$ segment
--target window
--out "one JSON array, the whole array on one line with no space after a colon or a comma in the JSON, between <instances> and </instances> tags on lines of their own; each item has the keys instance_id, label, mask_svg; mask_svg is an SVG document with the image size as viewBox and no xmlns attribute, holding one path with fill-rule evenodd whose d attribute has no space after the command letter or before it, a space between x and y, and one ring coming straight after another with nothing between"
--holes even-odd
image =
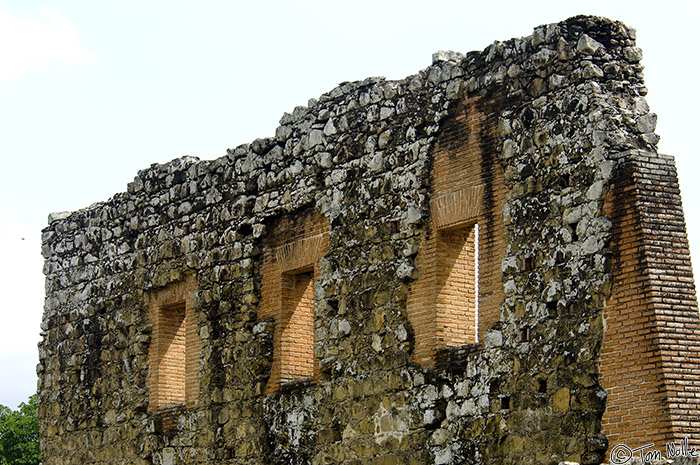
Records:
<instances>
[{"instance_id":1,"label":"window","mask_svg":"<svg viewBox=\"0 0 700 465\"><path fill-rule=\"evenodd\" d=\"M177 409L194 406L199 392L199 361L201 350L201 344L194 312L189 302L189 295L195 288L195 280L193 276L184 281L167 287L150 295L148 320L152 327L151 341L149 351L149 372L147 380L149 391L149 411L176 411ZM169 429L165 425L166 421L164 417L164 429Z\"/></svg>"},{"instance_id":2,"label":"window","mask_svg":"<svg viewBox=\"0 0 700 465\"><path fill-rule=\"evenodd\" d=\"M280 382L284 383L314 378L314 317L315 313L314 284L314 276L313 271L294 273L285 273L283 279L283 291L282 300L284 307L279 341L280 347L280 363L283 368L280 374Z\"/></svg>"},{"instance_id":3,"label":"window","mask_svg":"<svg viewBox=\"0 0 700 465\"><path fill-rule=\"evenodd\" d=\"M485 293L480 287L480 275L484 274L479 265L479 250L484 244L479 241L480 230L478 208L480 200L480 189L471 189L446 196L433 203L432 208L433 219L431 228L427 231L423 245L416 259L419 276L417 281L412 283L407 303L408 316L416 335L415 339L414 360L423 365L435 365L436 355L443 350L479 342L479 324L480 298Z\"/></svg>"},{"instance_id":4,"label":"window","mask_svg":"<svg viewBox=\"0 0 700 465\"><path fill-rule=\"evenodd\" d=\"M438 345L442 347L453 347L477 342L478 312L478 223L468 226L439 231L437 235L436 274L436 321Z\"/></svg>"},{"instance_id":5,"label":"window","mask_svg":"<svg viewBox=\"0 0 700 465\"><path fill-rule=\"evenodd\" d=\"M153 405L157 408L177 405L186 403L186 344L187 336L186 332L185 303L181 302L168 307L162 307L155 310L157 312L151 348L153 355L152 368L156 373L156 380L151 397Z\"/></svg>"},{"instance_id":6,"label":"window","mask_svg":"<svg viewBox=\"0 0 700 465\"><path fill-rule=\"evenodd\" d=\"M503 207L507 191L500 162L496 133L498 122L498 103L475 95L467 95L451 110L452 114L443 124L432 154L430 202L430 220L415 262L418 273L417 281L411 282L406 305L407 315L414 331L413 360L424 366L455 368L465 359L463 355L478 347L463 347L483 341L483 335L500 321L500 310L504 297L501 270L501 264L507 248L503 215ZM464 350L451 350L462 346Z\"/></svg>"},{"instance_id":7,"label":"window","mask_svg":"<svg viewBox=\"0 0 700 465\"><path fill-rule=\"evenodd\" d=\"M267 387L267 393L276 392L281 388L312 382L319 377L318 362L314 356L315 330L315 283L320 273L320 259L328 250L328 235L329 225L325 217L317 215L311 210L297 216L281 218L274 224L267 239L261 269L262 280L261 299L258 310L259 319L274 319L275 331L273 338L273 360Z\"/></svg>"}]
</instances>

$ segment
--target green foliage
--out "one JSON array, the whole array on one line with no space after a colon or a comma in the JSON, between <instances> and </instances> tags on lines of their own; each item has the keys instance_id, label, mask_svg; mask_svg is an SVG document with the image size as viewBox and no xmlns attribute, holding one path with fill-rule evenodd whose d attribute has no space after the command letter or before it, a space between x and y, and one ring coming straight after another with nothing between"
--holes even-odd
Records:
<instances>
[{"instance_id":1,"label":"green foliage","mask_svg":"<svg viewBox=\"0 0 700 465\"><path fill-rule=\"evenodd\" d=\"M37 405L37 395L32 395L26 404L21 402L17 411L13 411L4 406L0 405L0 465L37 465L41 462L39 447L39 431L36 411Z\"/></svg>"}]
</instances>

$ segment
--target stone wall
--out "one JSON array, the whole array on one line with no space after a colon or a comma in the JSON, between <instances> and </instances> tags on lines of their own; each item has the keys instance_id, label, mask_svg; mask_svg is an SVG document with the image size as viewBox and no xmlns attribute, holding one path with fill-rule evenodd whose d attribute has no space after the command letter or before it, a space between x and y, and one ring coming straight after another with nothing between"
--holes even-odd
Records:
<instances>
[{"instance_id":1,"label":"stone wall","mask_svg":"<svg viewBox=\"0 0 700 465\"><path fill-rule=\"evenodd\" d=\"M616 287L616 272L626 269L626 202L634 202L625 187L631 168L641 183L653 174L675 183L672 161L656 154L655 117L648 112L634 32L618 22L577 16L559 24L537 27L531 37L494 43L481 53L437 52L431 66L399 82L375 78L344 84L283 116L274 136L229 150L226 156L209 162L187 157L140 171L125 193L81 211L52 216L43 236L47 293L38 371L42 451L46 465L77 464L429 464L601 463L608 445L603 426L619 433L606 408L606 391L625 390L625 382L604 369L629 370L603 361L607 313L624 290ZM695 431L698 409L691 395L700 382L668 368L681 357L692 359L692 341L674 345L680 320L692 339L698 318L679 198L651 195L662 207L672 199L674 228L668 235L672 250L649 249L660 260L679 260L678 275L655 274L647 261L639 265L649 279L649 299L660 304L648 311L665 316L664 332L649 344L662 350L657 379L668 409L656 411L667 439ZM183 399L154 394L172 388L173 380L159 375L157 359L171 350L199 363L186 363ZM170 344L158 320L175 321L163 310L184 308L184 343ZM647 173L635 167L635 153L656 166ZM647 208L638 208L630 215L646 223ZM688 401L675 410L667 393ZM667 279L679 284L657 298ZM668 294L681 295L680 311Z\"/></svg>"}]
</instances>

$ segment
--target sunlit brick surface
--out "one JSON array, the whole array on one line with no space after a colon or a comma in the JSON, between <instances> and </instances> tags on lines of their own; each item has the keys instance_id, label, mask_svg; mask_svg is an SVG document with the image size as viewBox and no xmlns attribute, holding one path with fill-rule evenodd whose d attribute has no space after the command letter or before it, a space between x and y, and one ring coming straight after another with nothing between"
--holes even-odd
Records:
<instances>
[{"instance_id":1,"label":"sunlit brick surface","mask_svg":"<svg viewBox=\"0 0 700 465\"><path fill-rule=\"evenodd\" d=\"M437 262L436 323L438 330L438 344L444 347L457 346L476 342L476 313L475 238L475 227L473 226L440 232L437 239Z\"/></svg>"}]
</instances>

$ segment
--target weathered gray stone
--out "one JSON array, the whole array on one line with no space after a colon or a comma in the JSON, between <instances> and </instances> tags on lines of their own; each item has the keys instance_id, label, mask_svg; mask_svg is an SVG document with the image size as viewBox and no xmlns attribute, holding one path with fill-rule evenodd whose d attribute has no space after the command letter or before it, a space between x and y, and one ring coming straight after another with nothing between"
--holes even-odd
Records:
<instances>
[{"instance_id":1,"label":"weathered gray stone","mask_svg":"<svg viewBox=\"0 0 700 465\"><path fill-rule=\"evenodd\" d=\"M626 58L627 59L632 62L639 61L641 61L643 54L641 49L637 47L627 47L623 49L623 52Z\"/></svg>"},{"instance_id":2,"label":"weathered gray stone","mask_svg":"<svg viewBox=\"0 0 700 465\"><path fill-rule=\"evenodd\" d=\"M582 34L579 39L577 43L577 51L585 55L591 55L596 53L602 46L601 44L586 34Z\"/></svg>"},{"instance_id":3,"label":"weathered gray stone","mask_svg":"<svg viewBox=\"0 0 700 465\"><path fill-rule=\"evenodd\" d=\"M329 119L325 125L324 128L323 133L327 136L331 136L337 133L337 129L336 129L334 124L333 119Z\"/></svg>"},{"instance_id":4,"label":"weathered gray stone","mask_svg":"<svg viewBox=\"0 0 700 465\"><path fill-rule=\"evenodd\" d=\"M590 62L583 70L583 77L587 79L590 78L600 78L604 77L604 73L602 69L601 69L596 65Z\"/></svg>"},{"instance_id":5,"label":"weathered gray stone","mask_svg":"<svg viewBox=\"0 0 700 465\"><path fill-rule=\"evenodd\" d=\"M458 63L466 57L463 53L452 51L446 51L442 50L434 53L433 52L432 59L433 64L438 64L442 62L451 62Z\"/></svg>"},{"instance_id":6,"label":"weathered gray stone","mask_svg":"<svg viewBox=\"0 0 700 465\"><path fill-rule=\"evenodd\" d=\"M487 331L484 337L484 345L487 347L500 347L503 343L503 337L501 331Z\"/></svg>"},{"instance_id":7,"label":"weathered gray stone","mask_svg":"<svg viewBox=\"0 0 700 465\"><path fill-rule=\"evenodd\" d=\"M657 115L652 113L644 115L637 119L637 128L640 133L651 133L655 131L657 120Z\"/></svg>"},{"instance_id":8,"label":"weathered gray stone","mask_svg":"<svg viewBox=\"0 0 700 465\"><path fill-rule=\"evenodd\" d=\"M309 134L307 147L310 149L315 147L323 142L323 131L317 130L312 130Z\"/></svg>"},{"instance_id":9,"label":"weathered gray stone","mask_svg":"<svg viewBox=\"0 0 700 465\"><path fill-rule=\"evenodd\" d=\"M48 218L48 222L49 224L54 222L68 218L71 214L73 212L67 211L62 211L60 212L53 212L49 214Z\"/></svg>"}]
</instances>

